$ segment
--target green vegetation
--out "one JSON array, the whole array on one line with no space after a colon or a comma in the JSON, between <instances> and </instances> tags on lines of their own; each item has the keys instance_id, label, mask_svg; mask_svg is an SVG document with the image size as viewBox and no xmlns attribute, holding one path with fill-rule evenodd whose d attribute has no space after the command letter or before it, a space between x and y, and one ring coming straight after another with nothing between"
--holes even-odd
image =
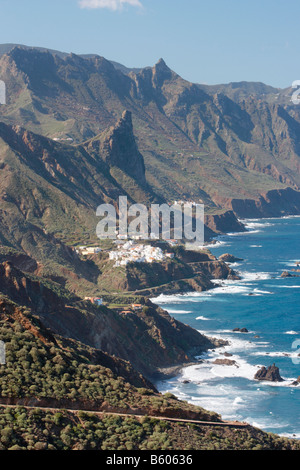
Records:
<instances>
[{"instance_id":1,"label":"green vegetation","mask_svg":"<svg viewBox=\"0 0 300 470\"><path fill-rule=\"evenodd\" d=\"M21 406L16 408L0 408L0 450L173 450L300 450L300 443L252 429L246 430L236 430L205 427L194 425L188 426L184 424L162 421L148 417L139 420L133 417L98 416L83 412L73 413L66 411L54 411L38 409L29 410Z\"/></svg>"},{"instance_id":2,"label":"green vegetation","mask_svg":"<svg viewBox=\"0 0 300 470\"><path fill-rule=\"evenodd\" d=\"M97 351L78 342L66 340L58 336L47 338L47 332L26 310L22 312L26 317L26 329L19 321L7 317L0 321L0 340L4 341L6 348L6 365L0 365L0 399L12 398L16 400L26 397L59 401L70 404L78 403L92 409L109 406L122 410L140 408L152 414L163 414L168 411L187 413L193 413L202 417L207 420L218 419L217 415L184 402L180 402L174 397L164 396L143 387L136 388L132 382L138 382L136 375L129 364L115 362L115 368L130 380L131 384L106 366L100 364L104 361L102 355L97 355Z\"/></svg>"},{"instance_id":3,"label":"green vegetation","mask_svg":"<svg viewBox=\"0 0 300 470\"><path fill-rule=\"evenodd\" d=\"M149 375L161 368L189 362L194 354L215 346L212 342L152 305L145 297L162 292L200 290L212 287L211 278L231 275L224 264L211 263L208 253L196 261L180 247L175 249L176 258L169 262L151 265L131 263L125 268L114 268L106 253L82 259L72 250L72 246L100 244L103 249L112 249L112 241L98 242L95 230L97 224L96 207L102 203L116 204L118 197L127 193L130 202L151 203L194 200L205 204L208 221L211 234L241 227L231 209L239 216L247 215L250 205L256 214L268 216L299 211L299 171L300 127L298 113L291 114L282 95L275 105L275 89L260 90L254 86L204 88L187 82L173 72L161 61L152 68L125 76L108 61L99 57L84 59L71 54L65 62L59 54L16 48L0 60L0 73L7 86L8 104L1 108L0 134L1 174L0 263L11 260L21 271L13 270L9 264L1 264L0 302L0 339L6 344L6 364L0 366L0 400L17 404L27 400L38 405L98 410L137 411L145 418L100 417L84 413L4 407L0 409L0 449L258 449L299 449L299 443L261 432L252 428L236 430L161 422L145 415L167 416L208 420L220 420L217 414L178 400L170 394L161 395L130 363L116 356L129 359L137 369ZM82 297L102 294L112 310L87 304ZM126 317L117 311L132 303L144 304L140 311ZM133 124L129 112L116 124L125 109L131 109Z\"/></svg>"},{"instance_id":4,"label":"green vegetation","mask_svg":"<svg viewBox=\"0 0 300 470\"><path fill-rule=\"evenodd\" d=\"M243 429L218 428L158 420L152 417L166 416L175 418L211 421L219 421L220 417L214 413L180 400L170 393L163 395L154 391L130 364L76 341L60 337L44 327L40 320L27 310L1 296L0 309L0 340L6 343L6 364L0 366L0 450L24 450L67 450L72 449L133 450L137 449L148 450L181 449L185 450L238 449L300 449L299 442L264 433L250 427ZM160 333L156 325L158 313L149 305L145 305L140 314L151 331L152 339L163 345L167 340ZM111 410L115 412L143 415L143 418L127 417L108 415ZM191 335L182 331L178 344L191 341ZM35 404L36 408L32 409L21 407L25 403ZM93 410L105 411L106 415L94 415ZM71 412L70 409L87 410L86 412ZM8 403L17 405L13 407L4 406Z\"/></svg>"},{"instance_id":5,"label":"green vegetation","mask_svg":"<svg viewBox=\"0 0 300 470\"><path fill-rule=\"evenodd\" d=\"M5 342L6 348L6 365L0 366L0 385L1 397L12 397L16 398L27 397L51 398L59 400L87 400L94 401L100 404L105 400L111 405L128 407L123 399L133 401L124 380L116 378L111 370L98 365L89 364L87 358L81 357L73 350L65 351L57 346L45 344L30 333L23 330L18 323L12 325L13 329L1 325L0 332L1 340Z\"/></svg>"}]
</instances>

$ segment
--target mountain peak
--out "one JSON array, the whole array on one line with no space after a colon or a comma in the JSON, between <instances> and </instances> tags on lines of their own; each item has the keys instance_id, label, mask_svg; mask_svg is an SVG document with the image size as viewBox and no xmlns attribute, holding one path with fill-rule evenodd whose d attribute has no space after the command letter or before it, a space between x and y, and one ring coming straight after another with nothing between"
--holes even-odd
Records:
<instances>
[{"instance_id":1,"label":"mountain peak","mask_svg":"<svg viewBox=\"0 0 300 470\"><path fill-rule=\"evenodd\" d=\"M132 113L128 110L124 110L126 111L123 111L122 115L119 121L119 124L125 123L124 124L130 125L131 129L133 127L132 124Z\"/></svg>"},{"instance_id":2,"label":"mountain peak","mask_svg":"<svg viewBox=\"0 0 300 470\"><path fill-rule=\"evenodd\" d=\"M171 70L166 63L163 58L160 58L156 64L155 63L154 69L158 70L162 72L172 72Z\"/></svg>"},{"instance_id":3,"label":"mountain peak","mask_svg":"<svg viewBox=\"0 0 300 470\"><path fill-rule=\"evenodd\" d=\"M161 58L155 65L153 68L153 83L157 86L161 86L166 80L171 79L172 76L172 72L170 68L166 65L165 60Z\"/></svg>"},{"instance_id":4,"label":"mountain peak","mask_svg":"<svg viewBox=\"0 0 300 470\"><path fill-rule=\"evenodd\" d=\"M111 166L115 166L118 167L133 178L143 184L146 184L144 159L138 149L133 131L132 114L129 110L124 110L120 118L115 125L110 127L107 131L97 138L92 139L88 145L99 151L99 153L105 162Z\"/></svg>"},{"instance_id":5,"label":"mountain peak","mask_svg":"<svg viewBox=\"0 0 300 470\"><path fill-rule=\"evenodd\" d=\"M159 65L167 67L166 63L163 58L160 58L157 63L156 65Z\"/></svg>"}]
</instances>

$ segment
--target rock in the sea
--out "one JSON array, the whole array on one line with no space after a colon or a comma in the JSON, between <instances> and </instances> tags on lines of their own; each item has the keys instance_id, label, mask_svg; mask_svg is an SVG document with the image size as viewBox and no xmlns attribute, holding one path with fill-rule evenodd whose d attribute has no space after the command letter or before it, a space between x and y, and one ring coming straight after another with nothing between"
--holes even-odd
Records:
<instances>
[{"instance_id":1,"label":"rock in the sea","mask_svg":"<svg viewBox=\"0 0 300 470\"><path fill-rule=\"evenodd\" d=\"M213 363L213 364L218 365L223 365L230 366L237 365L236 362L237 361L226 359L216 359Z\"/></svg>"},{"instance_id":2,"label":"rock in the sea","mask_svg":"<svg viewBox=\"0 0 300 470\"><path fill-rule=\"evenodd\" d=\"M244 261L243 260L232 255L228 253L222 254L224 255L219 256L219 261L222 261L228 263L232 263L240 261Z\"/></svg>"},{"instance_id":3,"label":"rock in the sea","mask_svg":"<svg viewBox=\"0 0 300 470\"><path fill-rule=\"evenodd\" d=\"M299 277L298 275L294 275L287 271L285 271L281 274L281 278L286 278Z\"/></svg>"},{"instance_id":4,"label":"rock in the sea","mask_svg":"<svg viewBox=\"0 0 300 470\"><path fill-rule=\"evenodd\" d=\"M232 332L236 332L247 333L249 332L247 328L236 328L232 330L234 331Z\"/></svg>"},{"instance_id":5,"label":"rock in the sea","mask_svg":"<svg viewBox=\"0 0 300 470\"><path fill-rule=\"evenodd\" d=\"M300 375L295 382L294 380L291 384L291 385L296 386L300 385Z\"/></svg>"},{"instance_id":6,"label":"rock in the sea","mask_svg":"<svg viewBox=\"0 0 300 470\"><path fill-rule=\"evenodd\" d=\"M269 368L263 367L255 374L254 379L256 380L265 381L280 382L284 381L280 375L279 369L274 363L273 365L268 367Z\"/></svg>"}]
</instances>

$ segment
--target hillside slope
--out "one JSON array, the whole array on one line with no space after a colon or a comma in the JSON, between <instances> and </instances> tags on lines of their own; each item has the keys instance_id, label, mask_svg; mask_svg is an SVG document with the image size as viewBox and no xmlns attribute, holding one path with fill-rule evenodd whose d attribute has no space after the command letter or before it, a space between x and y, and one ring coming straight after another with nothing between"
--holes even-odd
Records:
<instances>
[{"instance_id":1,"label":"hillside slope","mask_svg":"<svg viewBox=\"0 0 300 470\"><path fill-rule=\"evenodd\" d=\"M156 392L142 376L134 371L128 363L78 342L65 339L47 329L29 310L0 297L0 339L6 343L6 365L0 365L1 386L0 391L0 450L178 450L202 450L217 449L248 450L252 449L299 450L298 442L260 431L250 426L239 429L221 428L212 425L221 421L219 415L179 400L170 394L163 395ZM153 416L206 421L213 424L204 426L176 421L161 421ZM96 415L93 411L104 411L105 415ZM131 414L140 414L140 419Z\"/></svg>"},{"instance_id":2,"label":"hillside slope","mask_svg":"<svg viewBox=\"0 0 300 470\"><path fill-rule=\"evenodd\" d=\"M218 341L210 340L192 328L177 321L166 312L154 305L147 299L139 298L145 307L139 312L133 313L129 316L122 315L113 309L95 306L90 303L64 289L58 284L50 280L26 274L16 268L9 261L0 265L0 293L17 304L29 308L43 323L47 327L58 334L81 342L87 345L128 361L139 371L148 376L155 374L160 368L175 366L193 361L195 356L218 345Z\"/></svg>"},{"instance_id":3,"label":"hillside slope","mask_svg":"<svg viewBox=\"0 0 300 470\"><path fill-rule=\"evenodd\" d=\"M36 49L15 47L3 49L9 51L0 57L0 76L7 83L8 104L0 108L1 121L12 124L20 124L37 133L53 138L78 143L94 138L116 122L126 109L131 112L139 150L144 157L147 181L155 193L169 201L180 199L192 199L206 204L207 213L218 213L233 209L238 216L244 216L248 200L254 201L253 211L258 215L299 213L300 164L299 113L290 103L287 96L291 91L284 92L262 84L233 84L226 86L204 87L184 80L169 68L161 58L155 66L131 71L118 66L99 56L86 56L68 55ZM292 199L291 208L285 203Z\"/></svg>"}]
</instances>

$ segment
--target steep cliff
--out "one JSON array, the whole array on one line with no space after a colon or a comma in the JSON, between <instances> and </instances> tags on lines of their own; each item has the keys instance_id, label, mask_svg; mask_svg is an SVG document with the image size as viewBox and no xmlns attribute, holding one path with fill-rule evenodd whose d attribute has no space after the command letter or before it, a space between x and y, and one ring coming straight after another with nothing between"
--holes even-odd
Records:
<instances>
[{"instance_id":1,"label":"steep cliff","mask_svg":"<svg viewBox=\"0 0 300 470\"><path fill-rule=\"evenodd\" d=\"M0 265L0 292L18 305L27 306L51 331L67 338L71 338L87 345L128 361L139 371L148 376L152 375L158 368L167 367L190 362L194 356L208 349L216 347L215 343L191 328L175 320L166 312L155 306L148 300L142 300L145 306L141 311L126 317L111 309L104 307L97 307L63 289L60 285L48 280L30 276L22 272L7 262Z\"/></svg>"},{"instance_id":2,"label":"steep cliff","mask_svg":"<svg viewBox=\"0 0 300 470\"><path fill-rule=\"evenodd\" d=\"M183 249L181 254L174 254L174 258L167 261L161 262L146 263L141 262L137 263L132 262L124 266L115 268L113 261L103 261L101 264L101 274L98 279L98 284L101 288L103 293L114 293L129 292L141 295L153 297L161 293L168 294L184 292L201 291L212 289L215 285L211 280L218 279L238 279L236 273L225 263L206 253L193 251L187 251Z\"/></svg>"},{"instance_id":3,"label":"steep cliff","mask_svg":"<svg viewBox=\"0 0 300 470\"><path fill-rule=\"evenodd\" d=\"M119 121L100 137L99 142L97 138L91 140L91 142L87 144L87 149L91 148L98 151L101 157L109 167L117 166L130 176L135 179L141 184L146 184L145 173L145 167L143 158L141 154L138 150L133 132L132 117L131 112L127 111L124 111ZM97 145L99 143L99 148Z\"/></svg>"},{"instance_id":4,"label":"steep cliff","mask_svg":"<svg viewBox=\"0 0 300 470\"><path fill-rule=\"evenodd\" d=\"M171 70L161 58L153 67L129 71L98 56L82 57L38 49L11 46L3 49L6 53L0 57L0 72L7 85L9 106L0 108L1 121L21 125L35 132L64 142L69 141L78 144L85 142L97 153L102 145L102 162L112 166L111 175L120 186L133 187L132 195L142 197L135 185L140 182L148 194L143 203L152 192L165 201L188 199L204 203L208 213L213 215L232 210L240 216L239 204L248 207L248 201L254 201L255 206L262 197L269 203L265 213L275 212L275 204L264 195L278 190L278 199L285 198L280 213L300 212L294 201L300 188L300 169L299 113L288 100L292 90L278 90L263 84L241 83L208 87L190 83ZM98 138L104 131L106 138ZM285 193L287 187L295 191ZM133 123L132 130L130 112ZM112 125L114 129L107 131Z\"/></svg>"}]
</instances>

